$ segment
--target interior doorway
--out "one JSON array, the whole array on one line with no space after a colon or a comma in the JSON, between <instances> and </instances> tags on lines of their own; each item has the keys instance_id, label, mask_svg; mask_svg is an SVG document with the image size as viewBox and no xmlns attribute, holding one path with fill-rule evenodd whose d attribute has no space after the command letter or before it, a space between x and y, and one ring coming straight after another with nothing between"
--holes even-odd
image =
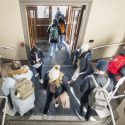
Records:
<instances>
[{"instance_id":1,"label":"interior doorway","mask_svg":"<svg viewBox=\"0 0 125 125\"><path fill-rule=\"evenodd\" d=\"M30 43L30 47L31 49L33 45L38 43L42 45L45 45L49 43L49 36L47 32L48 27L51 25L52 21L55 17L57 9L58 7L60 11L63 15L64 15L66 27L66 37L65 42L72 50L76 49L78 40L79 32L83 14L84 11L86 6L85 5L79 6L43 6L31 5L33 6L28 6L26 7L27 13L27 18L29 31ZM46 45L45 47L47 47Z\"/></svg>"}]
</instances>

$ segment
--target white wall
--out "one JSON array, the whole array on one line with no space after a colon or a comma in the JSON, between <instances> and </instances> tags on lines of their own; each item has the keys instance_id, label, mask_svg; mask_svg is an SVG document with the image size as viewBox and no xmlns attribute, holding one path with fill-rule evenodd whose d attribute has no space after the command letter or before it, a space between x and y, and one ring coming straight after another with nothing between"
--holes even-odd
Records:
<instances>
[{"instance_id":1,"label":"white wall","mask_svg":"<svg viewBox=\"0 0 125 125\"><path fill-rule=\"evenodd\" d=\"M125 0L93 0L93 2L89 18L85 35L84 42L88 42L91 39L95 40L95 43L89 45L92 47L108 44L123 42L125 41L125 14L124 16L125 8ZM94 58L103 57L109 57L115 54L119 48L119 46L113 46L115 47L111 47L97 50L98 51L94 51Z\"/></svg>"},{"instance_id":2,"label":"white wall","mask_svg":"<svg viewBox=\"0 0 125 125\"><path fill-rule=\"evenodd\" d=\"M0 48L0 54L1 54L3 58L14 59L27 59L26 52L26 51L25 47L21 47L20 44L20 42L24 42L24 38L22 26L20 10L19 5L19 0L0 0L0 46L6 46L15 47L15 50L11 50L7 49L5 50Z\"/></svg>"}]
</instances>

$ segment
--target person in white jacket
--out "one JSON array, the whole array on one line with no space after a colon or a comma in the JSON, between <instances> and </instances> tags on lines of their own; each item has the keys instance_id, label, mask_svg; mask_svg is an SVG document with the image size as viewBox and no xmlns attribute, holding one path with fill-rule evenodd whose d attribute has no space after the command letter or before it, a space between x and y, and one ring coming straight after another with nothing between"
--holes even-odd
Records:
<instances>
[{"instance_id":1,"label":"person in white jacket","mask_svg":"<svg viewBox=\"0 0 125 125\"><path fill-rule=\"evenodd\" d=\"M15 87L16 82L18 81L15 81L21 79L25 78L29 80L31 80L32 76L33 78L33 74L32 72L29 68L29 67L25 65L23 67L19 61L13 61L11 65L11 70L5 78L3 78L3 82L2 89L3 94L8 97L8 101L11 107L11 109L12 109L16 112L15 104L19 105L17 106L20 107L21 103L21 102L25 105L23 101L24 100L18 99L17 99L15 95L11 92L14 92L12 91ZM23 112L19 114L23 115L25 112L23 109L23 107L25 108L27 107L22 106L22 109L20 109L24 111ZM32 98L33 100L35 99L34 94Z\"/></svg>"}]
</instances>

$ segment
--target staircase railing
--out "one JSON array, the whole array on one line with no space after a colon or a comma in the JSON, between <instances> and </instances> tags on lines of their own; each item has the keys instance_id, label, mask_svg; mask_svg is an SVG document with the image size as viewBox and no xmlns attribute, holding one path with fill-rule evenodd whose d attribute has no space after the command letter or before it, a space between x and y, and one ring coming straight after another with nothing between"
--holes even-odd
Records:
<instances>
[{"instance_id":1,"label":"staircase railing","mask_svg":"<svg viewBox=\"0 0 125 125\"><path fill-rule=\"evenodd\" d=\"M6 110L8 100L7 97L3 96L0 96L0 98L5 99L5 105L3 111L2 124L3 125L4 125L5 122Z\"/></svg>"}]
</instances>

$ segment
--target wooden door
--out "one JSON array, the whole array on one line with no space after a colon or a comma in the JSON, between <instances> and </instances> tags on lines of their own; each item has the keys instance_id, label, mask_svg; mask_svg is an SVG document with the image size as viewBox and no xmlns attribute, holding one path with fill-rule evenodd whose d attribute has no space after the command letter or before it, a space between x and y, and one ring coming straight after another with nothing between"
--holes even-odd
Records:
<instances>
[{"instance_id":1,"label":"wooden door","mask_svg":"<svg viewBox=\"0 0 125 125\"><path fill-rule=\"evenodd\" d=\"M37 41L36 35L37 31L36 33L36 7L32 7L34 6L30 7L32 6L28 7L27 8L27 12L28 24L29 30L30 44L31 49L35 43L36 45L36 39Z\"/></svg>"}]
</instances>

